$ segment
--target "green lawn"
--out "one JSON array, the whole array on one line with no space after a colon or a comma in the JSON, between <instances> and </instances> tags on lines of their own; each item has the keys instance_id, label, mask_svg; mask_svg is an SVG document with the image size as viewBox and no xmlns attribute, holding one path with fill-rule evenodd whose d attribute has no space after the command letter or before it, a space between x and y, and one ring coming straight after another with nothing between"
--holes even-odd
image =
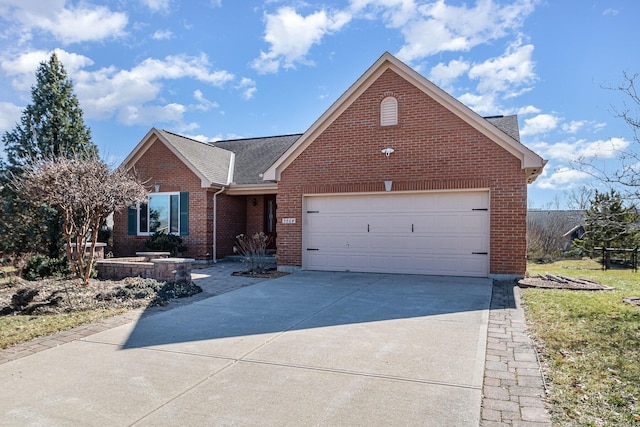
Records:
<instances>
[{"instance_id":1,"label":"green lawn","mask_svg":"<svg viewBox=\"0 0 640 427\"><path fill-rule=\"evenodd\" d=\"M640 426L640 308L622 302L623 297L640 296L640 273L619 269L602 271L599 263L591 260L573 260L544 264L529 263L528 272L532 275L549 273L592 280L614 287L615 291L584 291L548 290L528 288L522 290L522 297L530 327L542 348L545 374L551 392L550 401L553 406L552 414L554 425L571 426Z\"/></svg>"}]
</instances>

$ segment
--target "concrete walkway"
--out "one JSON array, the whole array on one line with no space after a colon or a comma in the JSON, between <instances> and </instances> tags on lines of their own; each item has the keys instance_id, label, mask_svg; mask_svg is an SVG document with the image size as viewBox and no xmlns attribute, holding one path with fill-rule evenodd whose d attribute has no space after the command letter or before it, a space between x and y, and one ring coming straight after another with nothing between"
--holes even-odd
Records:
<instances>
[{"instance_id":1,"label":"concrete walkway","mask_svg":"<svg viewBox=\"0 0 640 427\"><path fill-rule=\"evenodd\" d=\"M0 390L0 412L11 415L0 419L0 425L32 424L141 425L174 424L211 425L288 424L397 425L550 426L541 397L543 393L537 362L519 360L528 351L535 357L512 286L494 286L490 315L487 310L490 286L485 281L462 284L449 279L416 281L420 276L358 275L329 274L329 283L324 283L311 273L301 273L299 284L310 286L313 292L293 305L324 306L288 328L287 319L269 320L280 324L256 328L267 312L255 311L250 330L239 326L241 312L258 309L246 301L266 303L265 295L276 293L285 304L294 302L285 290L292 286L270 286L268 280L229 276L239 265L221 262L217 267L194 271L194 280L206 291L193 298L175 301L168 306L136 311L0 351L0 382L7 385ZM226 310L226 315L195 326L190 315L233 306L235 298L236 310ZM336 283L335 277L356 281L331 298L321 291ZM472 293L471 299L442 310L455 294ZM386 307L377 313L366 310L354 319L352 312L374 305ZM394 313L388 309L395 304L405 306L404 311ZM225 325L226 334L207 331ZM394 288L392 297L380 291ZM253 283L255 292L245 293ZM487 366L484 370L485 340Z\"/></svg>"}]
</instances>

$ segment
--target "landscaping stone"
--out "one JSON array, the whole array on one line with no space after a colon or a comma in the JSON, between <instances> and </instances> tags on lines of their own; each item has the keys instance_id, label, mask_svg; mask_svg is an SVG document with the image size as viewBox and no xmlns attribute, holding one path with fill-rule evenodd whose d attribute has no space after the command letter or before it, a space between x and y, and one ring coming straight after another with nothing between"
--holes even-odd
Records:
<instances>
[{"instance_id":1,"label":"landscaping stone","mask_svg":"<svg viewBox=\"0 0 640 427\"><path fill-rule=\"evenodd\" d=\"M486 427L551 427L551 420L544 401L545 392L540 368L531 339L526 333L526 324L523 311L519 304L519 288L510 282L494 282L489 320L482 407L481 426Z\"/></svg>"}]
</instances>

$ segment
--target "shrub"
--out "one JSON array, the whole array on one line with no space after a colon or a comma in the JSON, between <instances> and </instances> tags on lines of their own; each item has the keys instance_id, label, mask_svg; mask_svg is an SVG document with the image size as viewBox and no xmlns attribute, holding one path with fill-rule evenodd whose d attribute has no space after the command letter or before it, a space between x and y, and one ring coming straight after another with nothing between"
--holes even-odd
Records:
<instances>
[{"instance_id":1,"label":"shrub","mask_svg":"<svg viewBox=\"0 0 640 427\"><path fill-rule=\"evenodd\" d=\"M266 269L266 254L267 248L270 238L263 231L249 236L242 234L236 236L236 244L234 247L234 252L240 253L244 258L244 262L247 264L247 272L264 273Z\"/></svg>"},{"instance_id":2,"label":"shrub","mask_svg":"<svg viewBox=\"0 0 640 427\"><path fill-rule=\"evenodd\" d=\"M69 264L65 258L58 259L56 258L50 258L45 255L38 254L32 256L27 259L23 272L23 278L30 280L36 280L40 278L55 277L67 277L70 273L70 268Z\"/></svg>"},{"instance_id":3,"label":"shrub","mask_svg":"<svg viewBox=\"0 0 640 427\"><path fill-rule=\"evenodd\" d=\"M162 231L157 231L152 235L150 239L145 242L146 247L154 251L166 251L170 252L171 256L176 256L180 252L186 251L186 246L182 245L182 239L178 236L172 234L168 234Z\"/></svg>"}]
</instances>

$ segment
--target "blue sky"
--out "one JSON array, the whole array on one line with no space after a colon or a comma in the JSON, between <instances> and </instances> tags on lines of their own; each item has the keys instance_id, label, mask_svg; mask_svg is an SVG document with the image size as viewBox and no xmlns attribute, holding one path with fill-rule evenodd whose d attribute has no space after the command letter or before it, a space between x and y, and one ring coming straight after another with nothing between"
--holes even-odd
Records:
<instances>
[{"instance_id":1,"label":"blue sky","mask_svg":"<svg viewBox=\"0 0 640 427\"><path fill-rule=\"evenodd\" d=\"M482 115L519 114L522 142L550 161L541 177L529 187L529 207L564 206L568 192L580 187L602 188L601 184L571 166L578 156L615 168L615 152L634 148L633 133L612 111L612 106L621 107L624 99L619 92L605 89L622 83L622 72L640 73L640 57L638 53L640 2L633 0L480 0L476 1L370 0L330 1L135 0L127 1L0 0L0 134L14 127L30 97L36 66L55 50L68 71L85 114L85 119L104 159L117 166L152 126L206 141L304 132L381 54L387 50Z\"/></svg>"}]
</instances>

